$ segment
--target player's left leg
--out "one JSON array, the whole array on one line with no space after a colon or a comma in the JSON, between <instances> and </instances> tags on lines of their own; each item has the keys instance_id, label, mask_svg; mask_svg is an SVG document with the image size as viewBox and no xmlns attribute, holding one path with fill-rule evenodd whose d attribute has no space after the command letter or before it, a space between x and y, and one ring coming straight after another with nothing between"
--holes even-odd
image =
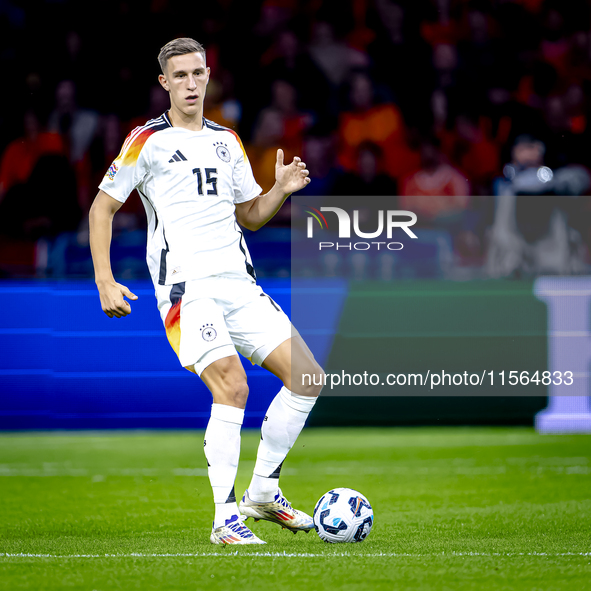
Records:
<instances>
[{"instance_id":1,"label":"player's left leg","mask_svg":"<svg viewBox=\"0 0 591 591\"><path fill-rule=\"evenodd\" d=\"M262 435L250 491L257 501L270 501L276 492L282 463L302 430L321 390L321 380L323 372L302 338L298 334L280 345L265 359L262 366L280 379L285 384L270 405L262 426ZM304 385L302 375L308 375L312 378Z\"/></svg>"},{"instance_id":2,"label":"player's left leg","mask_svg":"<svg viewBox=\"0 0 591 591\"><path fill-rule=\"evenodd\" d=\"M295 532L300 530L307 531L313 528L312 519L307 515L292 508L279 489L279 478L282 464L303 428L307 418L315 403L322 386L314 384L322 384L323 372L302 338L298 335L284 342L268 355L262 365L283 381L284 386L273 400L267 411L261 430L261 437L252 481L240 504L240 509L243 514L251 517L273 521ZM304 375L312 377L308 380L302 380Z\"/></svg>"},{"instance_id":3,"label":"player's left leg","mask_svg":"<svg viewBox=\"0 0 591 591\"><path fill-rule=\"evenodd\" d=\"M268 370L280 379L284 385L268 407L261 431L261 437L253 479L239 506L243 515L276 522L294 531L313 529L312 519L306 514L293 510L279 489L278 484L282 463L300 433L321 389L324 374L311 352L279 305L256 284L242 281L228 281L227 286L228 309L225 318L225 322L237 350L254 363ZM301 377L307 373L311 378L305 385Z\"/></svg>"}]
</instances>

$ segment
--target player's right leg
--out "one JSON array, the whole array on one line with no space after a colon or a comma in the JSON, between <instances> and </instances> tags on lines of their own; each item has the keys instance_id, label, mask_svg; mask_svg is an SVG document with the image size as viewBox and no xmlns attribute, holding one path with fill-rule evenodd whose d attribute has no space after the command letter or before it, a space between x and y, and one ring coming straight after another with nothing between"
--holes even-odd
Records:
<instances>
[{"instance_id":1,"label":"player's right leg","mask_svg":"<svg viewBox=\"0 0 591 591\"><path fill-rule=\"evenodd\" d=\"M263 544L244 524L235 499L234 487L240 452L240 435L248 392L246 376L226 327L223 312L214 299L202 298L203 286L188 282L170 287L157 288L157 295L168 338L184 367L200 376L213 395L211 415L206 431L204 445L208 466L208 472L214 496L215 512L210 541L217 544Z\"/></svg>"},{"instance_id":2,"label":"player's right leg","mask_svg":"<svg viewBox=\"0 0 591 591\"><path fill-rule=\"evenodd\" d=\"M240 434L248 392L246 375L237 354L213 362L200 372L200 376L211 392L213 397L211 417L205 432L204 449L208 465L208 472L214 496L215 513L210 542L217 544L259 544L264 543L245 526L237 505L234 486L240 453Z\"/></svg>"}]
</instances>

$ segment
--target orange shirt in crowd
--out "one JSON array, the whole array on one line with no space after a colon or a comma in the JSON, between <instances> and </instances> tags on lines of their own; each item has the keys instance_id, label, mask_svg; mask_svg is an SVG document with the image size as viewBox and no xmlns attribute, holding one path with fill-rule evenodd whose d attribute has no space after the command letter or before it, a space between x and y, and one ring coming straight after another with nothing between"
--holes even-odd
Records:
<instances>
[{"instance_id":1,"label":"orange shirt in crowd","mask_svg":"<svg viewBox=\"0 0 591 591\"><path fill-rule=\"evenodd\" d=\"M405 143L405 127L401 112L394 104L384 104L375 106L363 112L346 112L341 115L339 125L340 144L339 163L346 171L355 171L357 163L358 149L361 144L368 142L376 144L383 150L387 169L394 176L391 171L391 166L395 165L393 154L397 147Z\"/></svg>"},{"instance_id":2,"label":"orange shirt in crowd","mask_svg":"<svg viewBox=\"0 0 591 591\"><path fill-rule=\"evenodd\" d=\"M58 133L42 132L35 139L19 138L10 143L3 154L0 164L0 196L6 192L15 185L27 182L35 165L41 156L48 154L65 154L65 146L62 138Z\"/></svg>"},{"instance_id":3,"label":"orange shirt in crowd","mask_svg":"<svg viewBox=\"0 0 591 591\"><path fill-rule=\"evenodd\" d=\"M275 167L277 155L277 150L282 146L269 146L265 147L246 144L245 149L247 154L257 183L261 186L263 193L267 193L271 189L275 183ZM285 162L289 163L293 159L293 155L289 154L284 151L285 157Z\"/></svg>"}]
</instances>

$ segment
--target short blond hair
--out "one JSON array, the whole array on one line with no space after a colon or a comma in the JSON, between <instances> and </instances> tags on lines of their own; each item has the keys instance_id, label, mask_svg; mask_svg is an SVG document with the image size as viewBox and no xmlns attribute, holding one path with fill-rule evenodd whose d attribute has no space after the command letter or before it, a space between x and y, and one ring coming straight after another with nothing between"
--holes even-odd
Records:
<instances>
[{"instance_id":1,"label":"short blond hair","mask_svg":"<svg viewBox=\"0 0 591 591\"><path fill-rule=\"evenodd\" d=\"M191 38L178 38L169 42L161 48L158 58L159 63L163 74L166 74L166 68L168 59L175 56L198 52L200 53L205 61L205 48L198 42Z\"/></svg>"}]
</instances>

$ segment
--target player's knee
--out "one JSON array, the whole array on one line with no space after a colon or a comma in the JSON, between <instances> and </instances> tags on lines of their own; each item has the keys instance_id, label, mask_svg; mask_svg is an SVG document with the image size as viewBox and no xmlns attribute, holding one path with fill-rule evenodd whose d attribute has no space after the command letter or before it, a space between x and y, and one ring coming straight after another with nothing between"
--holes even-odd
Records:
<instances>
[{"instance_id":1,"label":"player's knee","mask_svg":"<svg viewBox=\"0 0 591 591\"><path fill-rule=\"evenodd\" d=\"M249 392L249 388L245 378L236 378L229 376L224 376L223 380L219 383L216 386L212 391L214 402L240 408L245 408Z\"/></svg>"},{"instance_id":2,"label":"player's knee","mask_svg":"<svg viewBox=\"0 0 591 591\"><path fill-rule=\"evenodd\" d=\"M305 368L301 375L300 384L298 384L298 393L302 395L316 397L319 395L325 383L325 372L315 361Z\"/></svg>"},{"instance_id":3,"label":"player's knee","mask_svg":"<svg viewBox=\"0 0 591 591\"><path fill-rule=\"evenodd\" d=\"M232 406L236 406L242 408L246 407L246 404L249 392L249 388L247 382L244 380L240 380L232 383L228 385L227 392L227 396Z\"/></svg>"}]
</instances>

